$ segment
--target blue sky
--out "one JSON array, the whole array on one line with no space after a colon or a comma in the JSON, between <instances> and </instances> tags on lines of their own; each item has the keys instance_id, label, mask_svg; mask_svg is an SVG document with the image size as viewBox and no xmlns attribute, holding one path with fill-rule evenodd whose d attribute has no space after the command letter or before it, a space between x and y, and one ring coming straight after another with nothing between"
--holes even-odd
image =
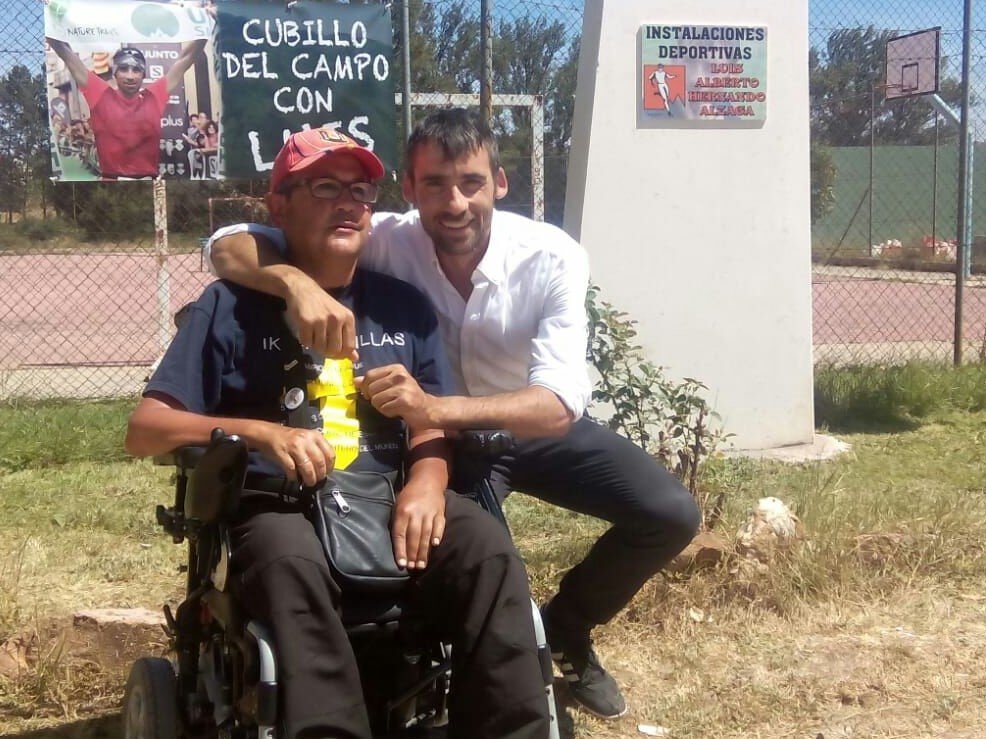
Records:
<instances>
[{"instance_id":1,"label":"blue sky","mask_svg":"<svg viewBox=\"0 0 986 739\"><path fill-rule=\"evenodd\" d=\"M43 60L42 45L43 34L42 25L42 0L0 0L0 10L5 15L4 22L0 24L0 72L4 72L17 63L25 64L39 71Z\"/></svg>"},{"instance_id":2,"label":"blue sky","mask_svg":"<svg viewBox=\"0 0 986 739\"><path fill-rule=\"evenodd\" d=\"M961 65L963 6L962 0L912 0L906 3L899 0L813 0L810 4L810 39L812 44L823 45L825 39L831 31L840 28L872 25L882 29L898 30L903 33L941 26L941 53L950 57L950 68L957 72ZM974 29L972 49L974 63L986 53L986 36L981 32L976 34ZM980 11L973 16L973 29L981 28L986 21L986 13L979 2Z\"/></svg>"},{"instance_id":3,"label":"blue sky","mask_svg":"<svg viewBox=\"0 0 986 739\"><path fill-rule=\"evenodd\" d=\"M955 76L960 69L961 55L963 0L810 0L809 30L811 43L822 46L831 31L840 28L873 25L877 27L907 32L938 26L942 26L941 43L942 54L948 57L948 71ZM5 11L6 23L0 23L0 75L18 62L39 70L42 62L42 0L0 0L0 10ZM973 77L973 92L981 99L986 99L986 30L974 30L972 47ZM579 26L578 10L572 5L555 4L551 6L566 25ZM986 4L980 0L973 22L973 29L986 29ZM535 2L530 5L544 12L545 7ZM496 10L503 13L507 6L499 3ZM478 12L479 0L466 0L474 3Z\"/></svg>"},{"instance_id":4,"label":"blue sky","mask_svg":"<svg viewBox=\"0 0 986 739\"><path fill-rule=\"evenodd\" d=\"M899 0L813 0L810 4L810 26L812 43L821 43L829 31L835 28L874 25L879 28L898 29L905 32L941 25L942 29L942 49L944 53L956 56L954 63L958 69L958 56L961 50L962 0L912 0L906 3ZM0 68L5 69L16 62L41 61L40 45L43 32L42 25L41 0L0 0L0 6L6 13L9 22L0 25ZM978 38L974 37L973 56L981 58L986 54L986 39L981 33ZM980 10L974 18L974 28L986 27L986 11L980 1ZM558 12L569 16L573 11L562 8Z\"/></svg>"},{"instance_id":5,"label":"blue sky","mask_svg":"<svg viewBox=\"0 0 986 739\"><path fill-rule=\"evenodd\" d=\"M810 4L810 28L817 29L873 25L879 28L896 29L910 31L939 26L960 33L962 25L963 0L914 0L907 2L888 0L813 0Z\"/></svg>"},{"instance_id":6,"label":"blue sky","mask_svg":"<svg viewBox=\"0 0 986 739\"><path fill-rule=\"evenodd\" d=\"M810 4L810 24L813 42L822 40L828 29L872 24L878 27L911 31L940 25L954 53L958 53L961 41L963 0L912 0L906 3L899 0L813 0ZM0 25L0 60L6 66L16 61L15 57L31 54L41 39L41 0L7 0L0 4L10 22ZM986 27L986 11L979 2L980 11L974 18L974 27ZM561 7L558 12L567 16L573 11ZM986 47L978 50L980 54L986 53ZM943 37L943 48L947 41ZM40 51L35 58L40 59Z\"/></svg>"}]
</instances>

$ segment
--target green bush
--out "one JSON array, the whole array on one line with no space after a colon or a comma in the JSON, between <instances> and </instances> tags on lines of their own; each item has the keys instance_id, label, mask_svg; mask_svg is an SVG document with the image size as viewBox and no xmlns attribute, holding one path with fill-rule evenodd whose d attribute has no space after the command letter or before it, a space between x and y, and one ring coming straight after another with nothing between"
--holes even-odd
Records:
<instances>
[{"instance_id":1,"label":"green bush","mask_svg":"<svg viewBox=\"0 0 986 739\"><path fill-rule=\"evenodd\" d=\"M56 238L71 230L70 226L60 219L54 218L43 219L31 217L26 217L17 222L13 227L16 234L22 238L34 242L45 242Z\"/></svg>"},{"instance_id":2,"label":"green bush","mask_svg":"<svg viewBox=\"0 0 986 739\"><path fill-rule=\"evenodd\" d=\"M53 202L60 215L80 228L87 240L150 239L154 232L152 185L148 182L83 183L62 183L54 188Z\"/></svg>"},{"instance_id":3,"label":"green bush","mask_svg":"<svg viewBox=\"0 0 986 739\"><path fill-rule=\"evenodd\" d=\"M721 494L709 500L700 490L701 475L705 462L727 436L718 425L718 417L703 396L707 386L690 377L676 383L667 377L662 368L645 359L641 349L636 343L636 322L607 302L598 300L598 287L590 286L586 305L590 323L590 358L600 377L591 393L593 401L607 405L611 413L605 424L648 451L687 486L702 508L705 525L710 529L718 521L724 500Z\"/></svg>"},{"instance_id":4,"label":"green bush","mask_svg":"<svg viewBox=\"0 0 986 739\"><path fill-rule=\"evenodd\" d=\"M201 238L210 235L214 228L243 221L266 221L266 213L262 210L263 198L267 188L266 181L259 180L239 182L227 181L204 181L176 180L167 183L168 222L171 233L189 233ZM210 212L210 199L214 199L213 206Z\"/></svg>"}]
</instances>

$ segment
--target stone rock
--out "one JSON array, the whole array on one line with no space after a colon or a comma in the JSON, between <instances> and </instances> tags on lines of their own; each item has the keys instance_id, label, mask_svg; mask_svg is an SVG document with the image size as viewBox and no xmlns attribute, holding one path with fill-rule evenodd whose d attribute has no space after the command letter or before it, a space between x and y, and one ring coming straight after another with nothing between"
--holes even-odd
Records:
<instances>
[{"instance_id":1,"label":"stone rock","mask_svg":"<svg viewBox=\"0 0 986 739\"><path fill-rule=\"evenodd\" d=\"M108 608L84 610L74 613L72 627L68 636L69 649L73 654L85 655L104 666L116 666L125 669L139 657L165 654L167 647L167 637L162 628L165 622L163 614L143 608L130 609Z\"/></svg>"},{"instance_id":2,"label":"stone rock","mask_svg":"<svg viewBox=\"0 0 986 739\"><path fill-rule=\"evenodd\" d=\"M23 636L13 636L0 643L0 676L10 679L16 677L28 669L29 665L27 660L30 647L30 639Z\"/></svg>"},{"instance_id":3,"label":"stone rock","mask_svg":"<svg viewBox=\"0 0 986 739\"><path fill-rule=\"evenodd\" d=\"M773 497L760 499L756 508L750 512L748 519L740 528L737 534L736 549L739 554L745 557L766 563L780 550L785 550L802 541L805 536L804 527L800 521L781 500Z\"/></svg>"},{"instance_id":4,"label":"stone rock","mask_svg":"<svg viewBox=\"0 0 986 739\"><path fill-rule=\"evenodd\" d=\"M722 536L714 532L704 531L697 534L689 544L666 567L667 571L676 574L680 574L713 567L723 560L730 548L728 541Z\"/></svg>"},{"instance_id":5,"label":"stone rock","mask_svg":"<svg viewBox=\"0 0 986 739\"><path fill-rule=\"evenodd\" d=\"M92 626L98 628L103 628L122 624L137 627L152 626L159 627L164 625L165 620L162 612L141 608L126 609L120 608L105 608L78 611L73 616L73 622L76 627Z\"/></svg>"},{"instance_id":6,"label":"stone rock","mask_svg":"<svg viewBox=\"0 0 986 739\"><path fill-rule=\"evenodd\" d=\"M862 534L856 536L854 550L859 562L879 570L892 565L895 559L913 542L904 533L896 532L880 532L876 533Z\"/></svg>"}]
</instances>

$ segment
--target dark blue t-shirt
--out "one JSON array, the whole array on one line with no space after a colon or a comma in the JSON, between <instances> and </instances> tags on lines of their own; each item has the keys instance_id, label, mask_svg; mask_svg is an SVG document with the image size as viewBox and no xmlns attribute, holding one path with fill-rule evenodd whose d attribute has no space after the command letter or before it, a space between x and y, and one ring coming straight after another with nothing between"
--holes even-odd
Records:
<instances>
[{"instance_id":1,"label":"dark blue t-shirt","mask_svg":"<svg viewBox=\"0 0 986 739\"><path fill-rule=\"evenodd\" d=\"M283 423L287 417L282 402L288 377L286 366L300 358L298 345L284 318L285 301L226 281L216 281L189 308L181 326L145 390L170 396L190 411L206 415L248 418ZM357 346L360 358L354 366L356 376L388 364L403 364L426 392L438 395L451 394L453 386L433 309L422 294L407 283L373 271L358 269L351 284L330 294L353 311L356 318ZM349 469L392 470L397 463L391 443L375 444L375 440L393 439L400 432L400 422L384 417L361 398L356 406L361 432L361 454ZM252 452L250 470L273 475L284 474L276 464Z\"/></svg>"}]
</instances>

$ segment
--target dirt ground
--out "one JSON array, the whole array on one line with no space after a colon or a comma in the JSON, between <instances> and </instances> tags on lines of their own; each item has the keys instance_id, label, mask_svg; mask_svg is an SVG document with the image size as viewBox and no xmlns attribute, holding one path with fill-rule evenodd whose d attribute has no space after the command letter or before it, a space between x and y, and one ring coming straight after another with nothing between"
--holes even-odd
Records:
<instances>
[{"instance_id":1,"label":"dirt ground","mask_svg":"<svg viewBox=\"0 0 986 739\"><path fill-rule=\"evenodd\" d=\"M641 726L668 730L665 736L733 739L741 737L830 739L916 737L986 738L986 594L915 590L881 602L824 604L791 617L742 608L668 610L665 623L647 624L634 620L635 608L599 632L596 647L624 689L631 709L626 717L612 722L601 721L566 705L564 686L559 684L563 737L642 737ZM91 631L75 629L65 619L34 640L33 650L63 642L65 651L58 669L72 675L51 696L49 715L22 715L12 703L15 693L0 691L0 736L27 739L114 739L119 736L118 700L129 660L137 654L162 653L162 638L146 631L129 645L124 633L93 638ZM640 611L649 611L661 587L638 595ZM39 656L35 651L29 659L36 667Z\"/></svg>"}]
</instances>

